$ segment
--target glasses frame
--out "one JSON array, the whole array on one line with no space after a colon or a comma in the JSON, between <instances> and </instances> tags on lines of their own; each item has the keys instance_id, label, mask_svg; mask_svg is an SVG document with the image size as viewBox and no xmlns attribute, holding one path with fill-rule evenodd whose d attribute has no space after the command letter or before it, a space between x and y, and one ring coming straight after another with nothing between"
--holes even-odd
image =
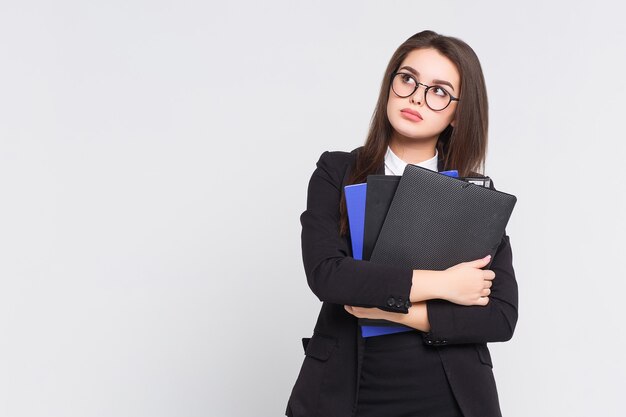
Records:
<instances>
[{"instance_id":1,"label":"glasses frame","mask_svg":"<svg viewBox=\"0 0 626 417\"><path fill-rule=\"evenodd\" d=\"M436 111L443 111L449 106L452 101L460 101L458 97L454 97L448 90L441 86L437 85L429 86L423 83L418 82L413 75L405 72L393 72L391 79L391 88L394 93L398 96L402 98L406 98L412 96L418 90L420 85L425 86L424 99L426 104L431 110ZM439 88L443 90L447 93L450 98L448 104L441 109L436 110L431 107L428 102L427 97L428 91L432 88ZM393 83L396 76L400 75L407 76L415 81L415 86L413 91L409 94L404 96L397 93L393 87Z\"/></svg>"}]
</instances>

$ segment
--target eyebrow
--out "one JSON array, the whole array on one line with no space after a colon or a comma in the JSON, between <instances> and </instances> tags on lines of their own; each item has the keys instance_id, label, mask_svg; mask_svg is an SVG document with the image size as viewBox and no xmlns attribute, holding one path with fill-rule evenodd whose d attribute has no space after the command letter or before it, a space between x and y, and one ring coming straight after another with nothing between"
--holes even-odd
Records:
<instances>
[{"instance_id":1,"label":"eyebrow","mask_svg":"<svg viewBox=\"0 0 626 417\"><path fill-rule=\"evenodd\" d=\"M454 88L450 82L443 80L433 79L432 82L436 84L443 84L449 86L454 92ZM418 76L420 75L418 71L413 68L409 66L404 66L399 69L400 70L405 69L407 70L417 77Z\"/></svg>"}]
</instances>

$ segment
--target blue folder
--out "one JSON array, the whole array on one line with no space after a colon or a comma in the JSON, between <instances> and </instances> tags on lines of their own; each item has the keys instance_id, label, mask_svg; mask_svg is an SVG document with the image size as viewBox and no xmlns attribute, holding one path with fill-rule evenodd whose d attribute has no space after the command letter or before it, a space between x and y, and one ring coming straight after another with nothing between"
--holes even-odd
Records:
<instances>
[{"instance_id":1,"label":"blue folder","mask_svg":"<svg viewBox=\"0 0 626 417\"><path fill-rule=\"evenodd\" d=\"M356 184L344 186L349 226L352 246L353 258L362 261L363 249L364 226L365 226L367 183ZM415 330L410 327L401 325L395 326L371 326L361 325L362 337L369 337L403 332ZM442 171L439 173L454 177L458 177L458 170L452 170L450 171Z\"/></svg>"},{"instance_id":2,"label":"blue folder","mask_svg":"<svg viewBox=\"0 0 626 417\"><path fill-rule=\"evenodd\" d=\"M367 183L362 183L360 184L349 185L344 187L349 225L352 245L352 251L354 259L362 260L365 217L366 197Z\"/></svg>"},{"instance_id":3,"label":"blue folder","mask_svg":"<svg viewBox=\"0 0 626 417\"><path fill-rule=\"evenodd\" d=\"M458 172L458 170L450 170L448 171L441 171L438 173L443 174L452 177L458 178L459 177Z\"/></svg>"}]
</instances>

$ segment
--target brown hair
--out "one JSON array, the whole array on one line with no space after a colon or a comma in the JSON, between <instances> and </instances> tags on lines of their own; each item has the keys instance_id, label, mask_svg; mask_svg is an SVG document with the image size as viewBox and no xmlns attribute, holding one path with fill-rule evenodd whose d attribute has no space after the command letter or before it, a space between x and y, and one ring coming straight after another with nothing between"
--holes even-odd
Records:
<instances>
[{"instance_id":1,"label":"brown hair","mask_svg":"<svg viewBox=\"0 0 626 417\"><path fill-rule=\"evenodd\" d=\"M388 119L386 110L392 74L397 71L404 58L414 49L433 48L453 62L460 74L460 86L459 99L455 116L455 127L447 126L440 134L436 145L439 153L439 158L443 160L443 170L457 169L460 176L470 176L483 171L487 147L488 115L488 106L486 88L480 62L471 47L461 40L454 37L445 36L429 30L425 30L412 36L399 46L392 56L385 71L377 103L372 117L365 145L358 149L355 164L346 184L366 183L367 176L374 173L383 163L388 144L391 138L393 129ZM339 232L342 236L347 233L348 223L345 196L342 190L340 205L340 219Z\"/></svg>"}]
</instances>

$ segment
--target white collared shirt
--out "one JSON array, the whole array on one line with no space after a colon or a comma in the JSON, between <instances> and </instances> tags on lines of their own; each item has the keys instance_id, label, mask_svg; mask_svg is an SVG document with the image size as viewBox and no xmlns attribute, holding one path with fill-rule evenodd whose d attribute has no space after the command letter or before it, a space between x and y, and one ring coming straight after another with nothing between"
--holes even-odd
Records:
<instances>
[{"instance_id":1,"label":"white collared shirt","mask_svg":"<svg viewBox=\"0 0 626 417\"><path fill-rule=\"evenodd\" d=\"M384 159L385 167L385 175L394 175L401 176L403 173L407 163L401 159L393 152L388 145L386 154ZM416 165L438 172L438 151L439 150L435 149L435 155L429 159L416 164L411 165Z\"/></svg>"}]
</instances>

